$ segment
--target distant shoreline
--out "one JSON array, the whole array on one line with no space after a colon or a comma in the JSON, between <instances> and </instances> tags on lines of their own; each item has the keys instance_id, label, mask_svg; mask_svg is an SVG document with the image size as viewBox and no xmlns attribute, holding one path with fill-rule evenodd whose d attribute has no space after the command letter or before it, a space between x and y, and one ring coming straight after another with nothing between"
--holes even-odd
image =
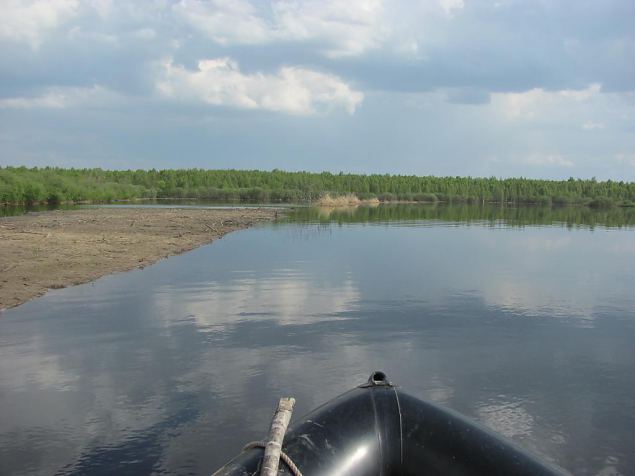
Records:
<instances>
[{"instance_id":1,"label":"distant shoreline","mask_svg":"<svg viewBox=\"0 0 635 476\"><path fill-rule=\"evenodd\" d=\"M165 170L119 170L9 167L0 167L0 202L13 205L43 203L55 205L65 203L107 203L117 201L142 199L171 200L197 199L226 203L314 203L322 201L337 203L349 201L373 202L460 203L481 203L555 205L585 205L597 208L617 206L635 206L635 182L587 179L548 180L520 178L439 177L435 176L360 174L242 170L169 169Z\"/></svg>"},{"instance_id":2,"label":"distant shoreline","mask_svg":"<svg viewBox=\"0 0 635 476\"><path fill-rule=\"evenodd\" d=\"M230 232L246 228L258 223L273 220L283 211L271 208L251 208L218 210L200 209L94 208L96 209L62 210L0 218L0 310L16 306L45 293L50 289L62 288L91 281L108 274L144 267L166 257L187 251L220 238Z\"/></svg>"},{"instance_id":3,"label":"distant shoreline","mask_svg":"<svg viewBox=\"0 0 635 476\"><path fill-rule=\"evenodd\" d=\"M145 202L150 204L154 202L197 202L205 204L209 202L214 205L241 208L281 208L298 206L335 207L360 206L395 205L401 204L416 205L455 205L496 206L507 207L530 206L607 208L616 207L635 208L635 202L619 202L608 200L569 202L535 201L507 201L485 200L466 200L460 197L452 200L437 200L433 201L405 199L380 200L376 198L367 198L363 199L357 198L354 194L336 195L331 197L327 192L326 198L322 197L313 201L287 202L257 202L233 200L229 201L217 201L194 197L167 197L116 199L109 201L64 201L56 203L42 202L0 202L0 207L26 208L35 206L50 207L51 212L59 206L104 205L113 205Z\"/></svg>"}]
</instances>

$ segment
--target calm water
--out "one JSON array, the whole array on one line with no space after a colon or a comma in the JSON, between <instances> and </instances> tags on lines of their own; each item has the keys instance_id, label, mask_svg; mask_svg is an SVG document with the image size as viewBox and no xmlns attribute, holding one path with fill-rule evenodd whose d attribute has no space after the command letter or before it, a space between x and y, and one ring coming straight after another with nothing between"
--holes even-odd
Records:
<instances>
[{"instance_id":1,"label":"calm water","mask_svg":"<svg viewBox=\"0 0 635 476\"><path fill-rule=\"evenodd\" d=\"M53 292L0 315L0 474L147 474L151 473L208 474L240 449L245 442L263 437L278 396L293 395L298 400L296 416L365 380L372 369L382 369L410 393L445 404L484 423L526 447L580 475L634 474L635 462L635 233L632 214L609 212L398 207L331 213L306 209L289 221L234 233L217 242L142 270L102 278L94 283Z\"/></svg>"}]
</instances>

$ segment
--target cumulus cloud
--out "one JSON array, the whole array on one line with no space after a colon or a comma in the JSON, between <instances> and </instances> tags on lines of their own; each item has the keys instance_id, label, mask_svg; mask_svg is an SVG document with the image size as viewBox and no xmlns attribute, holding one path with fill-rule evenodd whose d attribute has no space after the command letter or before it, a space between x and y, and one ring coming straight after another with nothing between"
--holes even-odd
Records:
<instances>
[{"instance_id":1,"label":"cumulus cloud","mask_svg":"<svg viewBox=\"0 0 635 476\"><path fill-rule=\"evenodd\" d=\"M342 57L358 55L380 46L386 36L387 30L384 24L383 4L382 0L350 0L345 2L336 0L284 0L274 1L267 6L259 6L244 0L239 0L202 2L197 0L181 0L173 9L192 26L220 44L261 44L279 41L302 42L315 42L327 57Z\"/></svg>"},{"instance_id":2,"label":"cumulus cloud","mask_svg":"<svg viewBox=\"0 0 635 476\"><path fill-rule=\"evenodd\" d=\"M182 0L172 8L176 13L193 27L202 32L215 41L222 44L236 43L241 44L255 44L268 42L272 39L273 33L272 26L268 25L260 16L256 7L247 1L239 0L214 0L205 2L198 0Z\"/></svg>"},{"instance_id":3,"label":"cumulus cloud","mask_svg":"<svg viewBox=\"0 0 635 476\"><path fill-rule=\"evenodd\" d=\"M197 71L191 71L168 60L163 65L163 70L156 86L163 96L180 100L199 101L212 105L233 107L244 109L259 109L301 115L313 114L319 111L343 108L351 115L364 98L363 93L353 89L346 83L336 76L298 67L283 67L275 74L266 74L262 73L248 74L241 72L237 63L228 57L199 61Z\"/></svg>"},{"instance_id":4,"label":"cumulus cloud","mask_svg":"<svg viewBox=\"0 0 635 476\"><path fill-rule=\"evenodd\" d=\"M43 35L50 30L54 29L67 20L76 15L79 7L79 0L1 0L0 5L0 39L28 42L33 48L39 47L43 40Z\"/></svg>"},{"instance_id":5,"label":"cumulus cloud","mask_svg":"<svg viewBox=\"0 0 635 476\"><path fill-rule=\"evenodd\" d=\"M273 4L274 15L282 38L298 41L320 41L326 45L323 50L326 55L332 57L341 57L358 55L370 50L380 47L388 36L388 27L383 21L385 17L383 1L377 0L351 0L342 2L337 0L307 0L303 1L280 1Z\"/></svg>"}]
</instances>

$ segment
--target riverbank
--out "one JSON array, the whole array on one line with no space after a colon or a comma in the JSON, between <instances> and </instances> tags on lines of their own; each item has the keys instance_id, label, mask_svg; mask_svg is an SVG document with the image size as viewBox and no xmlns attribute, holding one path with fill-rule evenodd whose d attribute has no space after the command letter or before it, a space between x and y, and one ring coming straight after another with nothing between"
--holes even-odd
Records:
<instances>
[{"instance_id":1,"label":"riverbank","mask_svg":"<svg viewBox=\"0 0 635 476\"><path fill-rule=\"evenodd\" d=\"M169 209L99 208L33 213L20 216L0 218L0 309L11 308L43 294L49 290L89 282L107 274L144 267L168 256L184 252L213 241L233 231L249 227L257 223L275 219L281 210L261 208L229 209Z\"/></svg>"}]
</instances>

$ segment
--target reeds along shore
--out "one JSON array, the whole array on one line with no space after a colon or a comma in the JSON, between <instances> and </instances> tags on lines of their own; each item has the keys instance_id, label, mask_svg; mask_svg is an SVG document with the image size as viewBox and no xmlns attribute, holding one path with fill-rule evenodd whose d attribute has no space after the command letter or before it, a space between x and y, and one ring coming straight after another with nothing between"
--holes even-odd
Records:
<instances>
[{"instance_id":1,"label":"reeds along shore","mask_svg":"<svg viewBox=\"0 0 635 476\"><path fill-rule=\"evenodd\" d=\"M332 197L328 192L317 200L316 205L323 207L346 207L362 205L380 205L380 200L376 197L363 200L359 199L356 195L351 193Z\"/></svg>"},{"instance_id":2,"label":"reeds along shore","mask_svg":"<svg viewBox=\"0 0 635 476\"><path fill-rule=\"evenodd\" d=\"M466 203L527 203L545 205L562 205L575 204L602 207L635 205L635 182L571 179L558 181L517 178L500 179L489 178L346 174L247 170L205 170L201 169L112 171L99 169L84 169L5 167L0 169L0 204L57 204L67 202L106 202L118 200L169 198L189 198L228 202L234 201L253 202L315 202L351 204L360 202L397 201Z\"/></svg>"}]
</instances>

